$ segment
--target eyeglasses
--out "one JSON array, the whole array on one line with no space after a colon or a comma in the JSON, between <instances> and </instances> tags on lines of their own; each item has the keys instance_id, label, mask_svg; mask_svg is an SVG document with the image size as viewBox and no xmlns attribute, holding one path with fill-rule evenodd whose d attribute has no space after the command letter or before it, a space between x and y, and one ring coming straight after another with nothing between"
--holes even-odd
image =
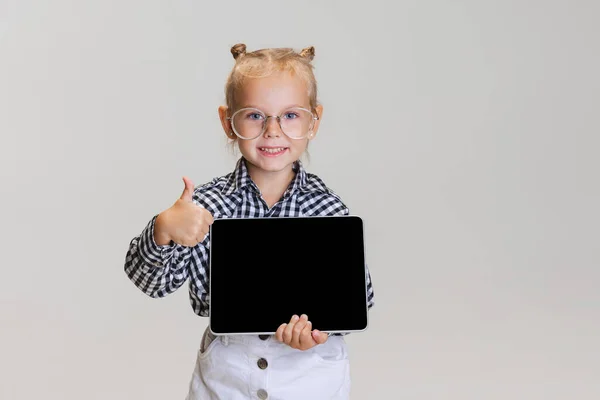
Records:
<instances>
[{"instance_id":1,"label":"eyeglasses","mask_svg":"<svg viewBox=\"0 0 600 400\"><path fill-rule=\"evenodd\" d=\"M235 112L232 116L227 118L231 123L233 131L240 139L247 140L251 140L263 135L266 129L268 118L276 118L283 133L291 139L303 139L308 137L311 132L318 117L313 114L310 110L303 108L295 107L285 111L278 116L268 116L260 110L255 108L243 108Z\"/></svg>"}]
</instances>

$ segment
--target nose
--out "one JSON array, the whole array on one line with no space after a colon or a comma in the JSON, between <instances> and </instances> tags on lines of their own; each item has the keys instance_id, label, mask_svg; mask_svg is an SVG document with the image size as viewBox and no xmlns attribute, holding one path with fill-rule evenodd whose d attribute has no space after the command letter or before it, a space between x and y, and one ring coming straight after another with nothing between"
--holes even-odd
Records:
<instances>
[{"instance_id":1,"label":"nose","mask_svg":"<svg viewBox=\"0 0 600 400\"><path fill-rule=\"evenodd\" d=\"M281 128L279 124L278 117L274 116L268 116L265 122L266 126L265 127L265 131L264 135L267 137L279 137L281 134Z\"/></svg>"}]
</instances>

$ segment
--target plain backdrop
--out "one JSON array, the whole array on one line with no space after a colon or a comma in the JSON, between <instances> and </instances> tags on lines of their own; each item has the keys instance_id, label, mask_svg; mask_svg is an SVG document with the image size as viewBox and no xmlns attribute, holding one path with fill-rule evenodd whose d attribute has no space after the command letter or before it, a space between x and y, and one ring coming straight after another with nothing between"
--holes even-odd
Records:
<instances>
[{"instance_id":1,"label":"plain backdrop","mask_svg":"<svg viewBox=\"0 0 600 400\"><path fill-rule=\"evenodd\" d=\"M227 149L216 108L224 102L224 81L234 62L229 47L243 41L250 51L264 47L316 47L315 67L324 114L318 137L311 143L308 170L319 175L366 223L367 255L376 296L368 332L349 336L354 399L598 399L600 395L600 158L600 54L599 1L504 1L254 1L67 1L0 0L0 167L1 184L0 399L184 399L206 319L194 316L185 287L165 299L151 299L134 287L122 270L128 245L154 215L170 206L183 191L183 174L199 184L231 171L238 156Z\"/></svg>"}]
</instances>

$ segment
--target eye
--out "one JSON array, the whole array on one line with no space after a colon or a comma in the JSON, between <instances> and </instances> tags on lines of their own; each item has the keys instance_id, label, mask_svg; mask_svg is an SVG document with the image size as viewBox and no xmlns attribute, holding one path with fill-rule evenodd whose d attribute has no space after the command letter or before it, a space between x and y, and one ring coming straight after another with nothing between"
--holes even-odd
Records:
<instances>
[{"instance_id":1,"label":"eye","mask_svg":"<svg viewBox=\"0 0 600 400\"><path fill-rule=\"evenodd\" d=\"M299 117L299 114L297 112L289 111L283 114L284 119L294 119Z\"/></svg>"},{"instance_id":2,"label":"eye","mask_svg":"<svg viewBox=\"0 0 600 400\"><path fill-rule=\"evenodd\" d=\"M261 113L255 112L249 112L246 116L247 119L252 120L259 120L263 118L263 116Z\"/></svg>"}]
</instances>

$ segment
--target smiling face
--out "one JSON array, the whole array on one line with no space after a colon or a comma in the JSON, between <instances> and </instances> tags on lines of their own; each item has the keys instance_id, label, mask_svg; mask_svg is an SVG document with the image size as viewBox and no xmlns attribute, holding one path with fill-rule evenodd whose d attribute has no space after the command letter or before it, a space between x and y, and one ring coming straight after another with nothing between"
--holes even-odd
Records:
<instances>
[{"instance_id":1,"label":"smiling face","mask_svg":"<svg viewBox=\"0 0 600 400\"><path fill-rule=\"evenodd\" d=\"M236 94L236 109L228 113L226 106L220 107L219 112L225 132L230 139L236 140L240 151L247 162L251 174L290 173L293 163L299 159L305 151L309 141L315 136L319 126L319 119L315 121L308 138L300 139L292 139L283 133L276 118L267 118L265 132L253 140L240 140L235 134L230 123L226 118L238 110L244 108L254 108L260 110L267 116L278 116L292 108L299 107L311 110L310 101L306 84L301 78L288 72L279 72L268 77L247 79ZM260 114L250 113L244 118L249 118L253 121L260 118ZM318 105L314 111L320 120L322 113L322 106ZM286 114L282 117L294 118L292 114Z\"/></svg>"}]
</instances>

